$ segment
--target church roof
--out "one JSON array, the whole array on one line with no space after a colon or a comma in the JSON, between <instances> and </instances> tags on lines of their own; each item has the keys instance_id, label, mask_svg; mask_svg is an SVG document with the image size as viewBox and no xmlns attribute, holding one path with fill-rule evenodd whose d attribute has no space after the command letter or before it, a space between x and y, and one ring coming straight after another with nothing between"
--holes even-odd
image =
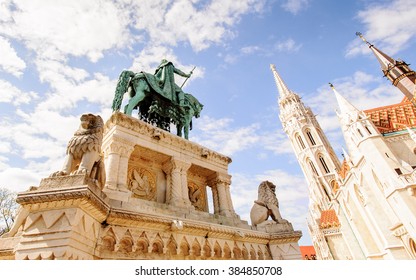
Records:
<instances>
[{"instance_id":1,"label":"church roof","mask_svg":"<svg viewBox=\"0 0 416 280\"><path fill-rule=\"evenodd\" d=\"M400 103L381 107L365 110L364 112L372 121L379 131L379 132L383 134L395 132L399 131L404 130L408 127L416 127L416 109L408 99L404 98Z\"/></svg>"},{"instance_id":2,"label":"church roof","mask_svg":"<svg viewBox=\"0 0 416 280\"><path fill-rule=\"evenodd\" d=\"M302 258L305 260L315 260L316 258L316 252L314 247L312 246L299 246Z\"/></svg>"},{"instance_id":3,"label":"church roof","mask_svg":"<svg viewBox=\"0 0 416 280\"><path fill-rule=\"evenodd\" d=\"M328 228L341 226L338 218L334 209L328 209L330 210L326 210L322 211L321 215L320 224L320 228Z\"/></svg>"}]
</instances>

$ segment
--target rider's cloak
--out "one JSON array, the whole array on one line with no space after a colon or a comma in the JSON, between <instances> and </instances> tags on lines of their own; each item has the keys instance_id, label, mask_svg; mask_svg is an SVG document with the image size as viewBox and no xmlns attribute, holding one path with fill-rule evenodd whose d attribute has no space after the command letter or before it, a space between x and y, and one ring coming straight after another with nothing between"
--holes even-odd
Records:
<instances>
[{"instance_id":1,"label":"rider's cloak","mask_svg":"<svg viewBox=\"0 0 416 280\"><path fill-rule=\"evenodd\" d=\"M172 102L177 104L179 103L178 98L178 93L183 93L182 89L175 83L174 76L174 72L182 76L187 75L179 70L175 68L171 62L167 61L163 61L156 70L154 75L145 72L141 72L135 75L133 81L140 78L144 77L148 83L152 90L158 93Z\"/></svg>"}]
</instances>

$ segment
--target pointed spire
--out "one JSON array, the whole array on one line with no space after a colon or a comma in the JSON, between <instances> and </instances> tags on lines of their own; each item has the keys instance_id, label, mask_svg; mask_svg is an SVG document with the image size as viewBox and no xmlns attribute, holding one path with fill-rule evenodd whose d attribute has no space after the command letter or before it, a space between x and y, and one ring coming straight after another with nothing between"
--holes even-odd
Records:
<instances>
[{"instance_id":1,"label":"pointed spire","mask_svg":"<svg viewBox=\"0 0 416 280\"><path fill-rule=\"evenodd\" d=\"M293 94L292 92L287 86L281 78L278 73L274 64L270 64L270 67L274 77L278 90L282 99L289 96L289 95Z\"/></svg>"},{"instance_id":2,"label":"pointed spire","mask_svg":"<svg viewBox=\"0 0 416 280\"><path fill-rule=\"evenodd\" d=\"M389 68L390 67L396 64L396 61L392 58L378 49L372 44L368 42L360 32L356 32L357 37L358 36L367 44L374 54L379 62L381 66L382 70L387 71Z\"/></svg>"},{"instance_id":3,"label":"pointed spire","mask_svg":"<svg viewBox=\"0 0 416 280\"><path fill-rule=\"evenodd\" d=\"M416 100L414 94L415 88L416 72L411 69L408 64L400 60L396 60L392 58L375 47L366 40L360 32L356 32L356 35L360 37L369 47L375 55L381 66L382 71L385 77L387 77L392 83L395 86L416 106Z\"/></svg>"},{"instance_id":4,"label":"pointed spire","mask_svg":"<svg viewBox=\"0 0 416 280\"><path fill-rule=\"evenodd\" d=\"M351 159L349 154L348 153L344 148L345 147L341 147L342 151L342 155L344 159L348 162L350 162Z\"/></svg>"},{"instance_id":5,"label":"pointed spire","mask_svg":"<svg viewBox=\"0 0 416 280\"><path fill-rule=\"evenodd\" d=\"M349 102L341 95L339 94L335 88L332 83L329 83L330 87L331 87L335 94L338 105L340 110L339 115L339 117L344 118L347 116L351 119L356 120L360 114L360 111Z\"/></svg>"}]
</instances>

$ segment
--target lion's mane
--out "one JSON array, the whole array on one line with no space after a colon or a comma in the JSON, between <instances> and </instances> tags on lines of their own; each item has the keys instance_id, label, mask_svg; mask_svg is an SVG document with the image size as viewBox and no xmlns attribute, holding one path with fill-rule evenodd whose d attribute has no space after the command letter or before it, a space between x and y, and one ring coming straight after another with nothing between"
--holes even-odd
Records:
<instances>
[{"instance_id":1,"label":"lion's mane","mask_svg":"<svg viewBox=\"0 0 416 280\"><path fill-rule=\"evenodd\" d=\"M75 159L80 159L85 152L90 151L95 151L101 154L101 147L103 135L103 128L104 124L102 118L98 116L91 114L85 114L81 116L81 120L88 120L88 127L84 128L80 125L79 129L75 132L73 137L69 140L66 153L73 155Z\"/></svg>"},{"instance_id":2,"label":"lion's mane","mask_svg":"<svg viewBox=\"0 0 416 280\"><path fill-rule=\"evenodd\" d=\"M259 186L258 191L258 201L262 202L266 205L270 205L269 206L273 205L278 207L278 201L276 196L275 191L276 186L271 182L267 181L263 181Z\"/></svg>"}]
</instances>

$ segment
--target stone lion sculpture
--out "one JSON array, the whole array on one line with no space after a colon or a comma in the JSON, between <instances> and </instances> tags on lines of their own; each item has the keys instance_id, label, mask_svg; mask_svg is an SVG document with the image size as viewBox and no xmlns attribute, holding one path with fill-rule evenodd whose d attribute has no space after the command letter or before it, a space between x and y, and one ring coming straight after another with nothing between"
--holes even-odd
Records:
<instances>
[{"instance_id":1,"label":"stone lion sculpture","mask_svg":"<svg viewBox=\"0 0 416 280\"><path fill-rule=\"evenodd\" d=\"M105 173L104 162L101 153L101 147L103 135L103 128L104 124L102 119L99 115L87 114L83 114L80 118L81 123L79 129L75 132L73 137L69 141L67 146L66 157L62 170L53 173L49 176L52 177L70 175L85 174L95 181L102 190L105 184Z\"/></svg>"},{"instance_id":2,"label":"stone lion sculpture","mask_svg":"<svg viewBox=\"0 0 416 280\"><path fill-rule=\"evenodd\" d=\"M288 223L288 221L282 218L279 209L279 205L278 200L275 193L276 186L272 183L268 181L263 181L258 188L258 199L254 201L254 204L251 210L250 215L252 225L256 226L261 223L266 221L270 217L277 223Z\"/></svg>"}]
</instances>

